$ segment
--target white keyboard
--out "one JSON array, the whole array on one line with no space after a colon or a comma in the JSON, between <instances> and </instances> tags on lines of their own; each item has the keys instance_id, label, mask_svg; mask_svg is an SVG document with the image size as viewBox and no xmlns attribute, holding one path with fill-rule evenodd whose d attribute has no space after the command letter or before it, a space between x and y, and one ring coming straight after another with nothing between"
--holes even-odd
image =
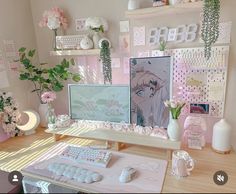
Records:
<instances>
[{"instance_id":1,"label":"white keyboard","mask_svg":"<svg viewBox=\"0 0 236 194\"><path fill-rule=\"evenodd\" d=\"M112 153L104 150L92 149L88 147L84 147L68 146L60 155L61 158L68 159L81 163L83 163L101 167L107 167L108 164L112 156Z\"/></svg>"}]
</instances>

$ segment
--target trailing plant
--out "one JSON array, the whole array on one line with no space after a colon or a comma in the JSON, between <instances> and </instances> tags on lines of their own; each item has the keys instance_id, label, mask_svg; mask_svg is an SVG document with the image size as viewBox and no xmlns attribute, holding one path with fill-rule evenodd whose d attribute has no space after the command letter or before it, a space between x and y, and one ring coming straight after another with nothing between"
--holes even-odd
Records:
<instances>
[{"instance_id":1,"label":"trailing plant","mask_svg":"<svg viewBox=\"0 0 236 194\"><path fill-rule=\"evenodd\" d=\"M104 83L105 83L109 82L108 83L112 84L112 75L111 60L111 56L110 49L109 45L110 46L108 41L107 40L103 40L101 43L100 56L101 62L102 60L103 69Z\"/></svg>"},{"instance_id":2,"label":"trailing plant","mask_svg":"<svg viewBox=\"0 0 236 194\"><path fill-rule=\"evenodd\" d=\"M57 92L61 91L64 87L63 82L67 80L71 79L77 83L80 79L80 75L77 73L73 73L69 71L70 65L74 65L74 60L72 59L69 61L65 59L63 59L61 63L51 68L46 68L43 66L47 63L43 63L35 65L34 65L32 61L34 57L36 50L30 50L27 52L26 48L23 47L19 49L20 60L19 58L19 60L22 65L23 63L23 67L20 71L20 75L19 79L22 80L27 80L32 82L34 87L35 88L31 91L36 93L41 103L43 103L41 99L41 96L44 92L49 91L53 91Z\"/></svg>"},{"instance_id":3,"label":"trailing plant","mask_svg":"<svg viewBox=\"0 0 236 194\"><path fill-rule=\"evenodd\" d=\"M220 8L220 0L204 0L203 15L202 27L201 34L202 40L204 41L205 47L205 56L208 60L211 56L211 49L212 45L216 42L219 36L219 26Z\"/></svg>"}]
</instances>

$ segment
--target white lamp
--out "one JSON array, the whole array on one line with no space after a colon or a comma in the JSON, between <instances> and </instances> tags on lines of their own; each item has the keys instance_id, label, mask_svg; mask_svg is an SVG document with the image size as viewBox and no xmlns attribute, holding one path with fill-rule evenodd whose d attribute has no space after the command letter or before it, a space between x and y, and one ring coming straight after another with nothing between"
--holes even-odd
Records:
<instances>
[{"instance_id":1,"label":"white lamp","mask_svg":"<svg viewBox=\"0 0 236 194\"><path fill-rule=\"evenodd\" d=\"M39 126L40 121L40 117L38 113L32 110L27 110L22 112L25 113L28 117L28 122L26 124L22 125L17 125L18 128L23 131L25 135L30 135L35 133L35 129Z\"/></svg>"}]
</instances>

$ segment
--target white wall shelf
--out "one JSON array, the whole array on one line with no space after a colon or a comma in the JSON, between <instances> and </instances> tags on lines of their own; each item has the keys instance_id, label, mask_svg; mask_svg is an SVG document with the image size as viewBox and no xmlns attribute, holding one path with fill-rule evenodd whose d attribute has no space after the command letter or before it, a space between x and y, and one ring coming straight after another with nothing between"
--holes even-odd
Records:
<instances>
[{"instance_id":1,"label":"white wall shelf","mask_svg":"<svg viewBox=\"0 0 236 194\"><path fill-rule=\"evenodd\" d=\"M197 1L199 2L183 3L175 5L171 5L158 7L154 7L139 9L126 11L125 14L126 18L132 19L133 18L144 18L162 15L166 15L173 14L171 15L177 14L190 13L197 12L201 12L202 10L203 5L203 1Z\"/></svg>"},{"instance_id":2,"label":"white wall shelf","mask_svg":"<svg viewBox=\"0 0 236 194\"><path fill-rule=\"evenodd\" d=\"M64 50L50 51L50 55L53 56L84 56L95 55L99 55L100 53L100 49L91 49L87 50Z\"/></svg>"}]
</instances>

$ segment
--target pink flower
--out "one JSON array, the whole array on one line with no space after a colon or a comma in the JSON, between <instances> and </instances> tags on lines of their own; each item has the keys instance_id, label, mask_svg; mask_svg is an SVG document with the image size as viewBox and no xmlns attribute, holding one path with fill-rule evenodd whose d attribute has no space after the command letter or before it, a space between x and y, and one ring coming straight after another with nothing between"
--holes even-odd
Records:
<instances>
[{"instance_id":1,"label":"pink flower","mask_svg":"<svg viewBox=\"0 0 236 194\"><path fill-rule=\"evenodd\" d=\"M42 27L49 27L51 29L56 29L61 26L65 29L68 27L68 21L65 16L63 10L57 7L54 7L49 10L47 10L43 13L43 17L39 23L39 26ZM58 21L52 23L51 21Z\"/></svg>"},{"instance_id":2,"label":"pink flower","mask_svg":"<svg viewBox=\"0 0 236 194\"><path fill-rule=\"evenodd\" d=\"M49 103L55 100L56 98L56 93L52 92L44 92L41 96L41 98L42 102L47 103Z\"/></svg>"}]
</instances>

